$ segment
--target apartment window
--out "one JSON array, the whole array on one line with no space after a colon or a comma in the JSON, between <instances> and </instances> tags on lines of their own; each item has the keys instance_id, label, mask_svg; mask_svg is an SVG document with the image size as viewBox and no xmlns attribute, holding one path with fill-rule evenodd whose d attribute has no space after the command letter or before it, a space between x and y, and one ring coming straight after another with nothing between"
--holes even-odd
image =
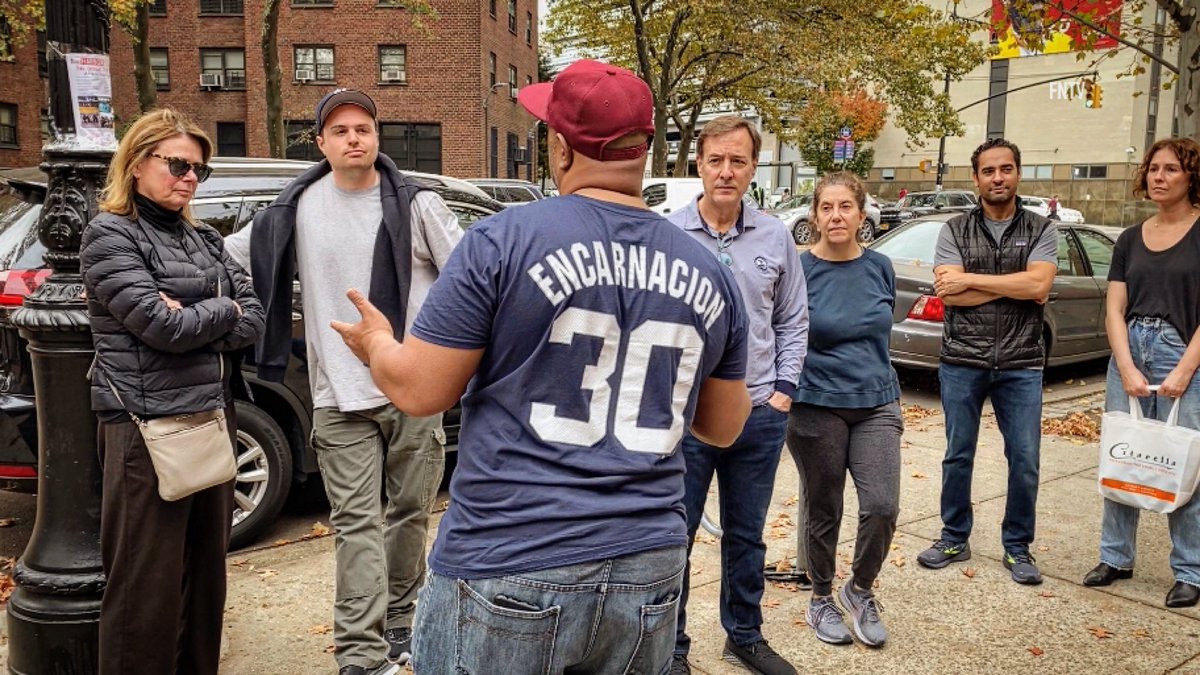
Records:
<instances>
[{"instance_id":1,"label":"apartment window","mask_svg":"<svg viewBox=\"0 0 1200 675\"><path fill-rule=\"evenodd\" d=\"M152 48L150 51L150 63L151 73L156 85L157 91L166 91L170 89L170 83L168 53L168 49L162 49Z\"/></svg>"},{"instance_id":2,"label":"apartment window","mask_svg":"<svg viewBox=\"0 0 1200 675\"><path fill-rule=\"evenodd\" d=\"M497 74L497 58L495 52L489 52L489 86L494 86L497 82L496 76Z\"/></svg>"},{"instance_id":3,"label":"apartment window","mask_svg":"<svg viewBox=\"0 0 1200 675\"><path fill-rule=\"evenodd\" d=\"M512 179L518 177L517 170L518 160L517 156L518 148L518 138L516 134L510 132L506 134L506 146L507 150L506 157L506 177Z\"/></svg>"},{"instance_id":4,"label":"apartment window","mask_svg":"<svg viewBox=\"0 0 1200 675\"><path fill-rule=\"evenodd\" d=\"M43 144L48 143L53 137L50 120L50 116L48 108L42 108L40 111L40 125L41 139Z\"/></svg>"},{"instance_id":5,"label":"apartment window","mask_svg":"<svg viewBox=\"0 0 1200 675\"><path fill-rule=\"evenodd\" d=\"M217 122L217 155L227 157L246 157L245 123L241 122Z\"/></svg>"},{"instance_id":6,"label":"apartment window","mask_svg":"<svg viewBox=\"0 0 1200 675\"><path fill-rule=\"evenodd\" d=\"M149 9L148 11L151 16L167 16L167 9L166 0L154 0L149 5Z\"/></svg>"},{"instance_id":7,"label":"apartment window","mask_svg":"<svg viewBox=\"0 0 1200 675\"><path fill-rule=\"evenodd\" d=\"M201 54L201 75L221 75L223 80L222 88L240 90L246 87L244 51L239 49L202 49Z\"/></svg>"},{"instance_id":8,"label":"apartment window","mask_svg":"<svg viewBox=\"0 0 1200 675\"><path fill-rule=\"evenodd\" d=\"M47 78L48 74L47 47L47 40L45 31L36 31L36 39L38 66L38 72L40 77Z\"/></svg>"},{"instance_id":9,"label":"apartment window","mask_svg":"<svg viewBox=\"0 0 1200 675\"><path fill-rule=\"evenodd\" d=\"M16 105L4 103L0 103L0 146L8 146L13 147L17 146L17 109Z\"/></svg>"},{"instance_id":10,"label":"apartment window","mask_svg":"<svg viewBox=\"0 0 1200 675\"><path fill-rule=\"evenodd\" d=\"M498 159L499 155L498 146L498 131L496 127L491 127L490 130L489 146L490 150L489 165L490 171L487 177L495 177L498 172Z\"/></svg>"},{"instance_id":11,"label":"apartment window","mask_svg":"<svg viewBox=\"0 0 1200 675\"><path fill-rule=\"evenodd\" d=\"M316 145L316 132L315 125L310 121L286 121L287 146L285 152L285 158L312 161L318 161L323 157Z\"/></svg>"},{"instance_id":12,"label":"apartment window","mask_svg":"<svg viewBox=\"0 0 1200 675\"><path fill-rule=\"evenodd\" d=\"M406 60L406 46L402 45L395 46L379 46L380 81L386 83L402 83L407 81Z\"/></svg>"},{"instance_id":13,"label":"apartment window","mask_svg":"<svg viewBox=\"0 0 1200 675\"><path fill-rule=\"evenodd\" d=\"M881 179L889 181L895 180L895 168L882 168L881 171Z\"/></svg>"},{"instance_id":14,"label":"apartment window","mask_svg":"<svg viewBox=\"0 0 1200 675\"><path fill-rule=\"evenodd\" d=\"M293 7L332 7L334 4L334 0L290 0Z\"/></svg>"},{"instance_id":15,"label":"apartment window","mask_svg":"<svg viewBox=\"0 0 1200 675\"><path fill-rule=\"evenodd\" d=\"M200 15L241 15L244 13L243 0L200 0Z\"/></svg>"},{"instance_id":16,"label":"apartment window","mask_svg":"<svg viewBox=\"0 0 1200 675\"><path fill-rule=\"evenodd\" d=\"M6 61L11 62L15 60L13 49L12 33L11 26L5 16L0 15L0 61Z\"/></svg>"},{"instance_id":17,"label":"apartment window","mask_svg":"<svg viewBox=\"0 0 1200 675\"><path fill-rule=\"evenodd\" d=\"M527 19L525 35L525 40L528 46L532 46L533 32L533 27L532 12L527 12Z\"/></svg>"},{"instance_id":18,"label":"apartment window","mask_svg":"<svg viewBox=\"0 0 1200 675\"><path fill-rule=\"evenodd\" d=\"M516 67L510 64L508 70L509 96L514 100L516 99L518 90L517 87L517 71Z\"/></svg>"},{"instance_id":19,"label":"apartment window","mask_svg":"<svg viewBox=\"0 0 1200 675\"><path fill-rule=\"evenodd\" d=\"M489 13L492 18L496 18L497 14L497 4L496 0L489 0Z\"/></svg>"},{"instance_id":20,"label":"apartment window","mask_svg":"<svg viewBox=\"0 0 1200 675\"><path fill-rule=\"evenodd\" d=\"M334 49L331 45L326 47L310 46L297 46L294 50L296 78L299 81L313 80L323 82L329 82L334 81Z\"/></svg>"},{"instance_id":21,"label":"apartment window","mask_svg":"<svg viewBox=\"0 0 1200 675\"><path fill-rule=\"evenodd\" d=\"M517 7L516 0L508 0L508 28L511 33L516 34L517 32Z\"/></svg>"},{"instance_id":22,"label":"apartment window","mask_svg":"<svg viewBox=\"0 0 1200 675\"><path fill-rule=\"evenodd\" d=\"M438 174L442 173L442 137L440 124L426 124L383 122L380 125L380 151L392 159L399 169Z\"/></svg>"},{"instance_id":23,"label":"apartment window","mask_svg":"<svg viewBox=\"0 0 1200 675\"><path fill-rule=\"evenodd\" d=\"M1072 178L1076 180L1089 179L1103 179L1107 178L1107 165L1074 165L1072 168Z\"/></svg>"}]
</instances>

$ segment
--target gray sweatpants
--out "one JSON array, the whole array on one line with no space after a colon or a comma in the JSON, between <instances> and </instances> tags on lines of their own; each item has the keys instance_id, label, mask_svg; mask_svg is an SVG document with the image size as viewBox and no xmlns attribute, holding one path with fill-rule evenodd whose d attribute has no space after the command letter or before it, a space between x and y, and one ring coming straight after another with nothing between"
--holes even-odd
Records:
<instances>
[{"instance_id":1,"label":"gray sweatpants","mask_svg":"<svg viewBox=\"0 0 1200 675\"><path fill-rule=\"evenodd\" d=\"M899 402L892 402L876 408L854 409L830 408L794 403L789 416L787 445L800 471L808 508L807 545L809 574L812 579L814 596L830 595L836 570L836 549L843 511L845 479L848 470L858 491L859 521L852 569L854 581L859 588L870 589L882 566L890 547L899 511L900 444L903 426Z\"/></svg>"}]
</instances>

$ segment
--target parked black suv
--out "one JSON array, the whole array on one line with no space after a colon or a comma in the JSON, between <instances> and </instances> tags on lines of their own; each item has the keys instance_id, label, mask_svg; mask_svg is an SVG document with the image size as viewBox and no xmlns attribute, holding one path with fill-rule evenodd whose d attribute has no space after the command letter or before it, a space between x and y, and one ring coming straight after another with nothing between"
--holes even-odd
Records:
<instances>
[{"instance_id":1,"label":"parked black suv","mask_svg":"<svg viewBox=\"0 0 1200 675\"><path fill-rule=\"evenodd\" d=\"M914 192L908 194L894 205L882 207L880 217L881 229L889 229L920 216L941 213L966 212L972 210L977 204L977 197L973 192L964 190L945 190L938 192Z\"/></svg>"},{"instance_id":2,"label":"parked black suv","mask_svg":"<svg viewBox=\"0 0 1200 675\"><path fill-rule=\"evenodd\" d=\"M37 237L37 221L45 195L47 177L39 168L0 170L0 488L28 492L36 491L37 465L37 433L33 384L27 345L10 321L11 313L50 274L42 260L45 250ZM294 484L320 479L315 457L308 443L312 425L311 397L302 339L304 334L297 287L293 328L297 345L282 384L260 380L250 365L243 372L252 394L252 400L235 400L238 418L237 472L231 548L237 548L252 542L264 527L275 519ZM257 211L269 204L284 187L313 164L303 161L236 158L213 158L213 175L199 186L192 206L197 217L227 236L246 225ZM464 228L504 207L465 181L431 174L406 173L439 193ZM447 450L456 448L460 413L457 406L445 415Z\"/></svg>"}]
</instances>

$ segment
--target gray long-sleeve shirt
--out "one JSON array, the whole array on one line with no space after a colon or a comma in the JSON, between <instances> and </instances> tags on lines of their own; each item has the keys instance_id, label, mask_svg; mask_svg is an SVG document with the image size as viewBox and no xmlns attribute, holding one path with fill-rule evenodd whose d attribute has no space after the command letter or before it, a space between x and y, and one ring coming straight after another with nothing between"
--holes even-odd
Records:
<instances>
[{"instance_id":1,"label":"gray long-sleeve shirt","mask_svg":"<svg viewBox=\"0 0 1200 675\"><path fill-rule=\"evenodd\" d=\"M794 241L781 220L744 206L739 224L727 233L723 252L728 254L731 267L743 298L748 318L748 360L746 382L754 405L764 404L776 390L793 396L807 350L809 317L805 276ZM700 217L697 197L687 207L674 212L667 217L718 256L719 237Z\"/></svg>"}]
</instances>

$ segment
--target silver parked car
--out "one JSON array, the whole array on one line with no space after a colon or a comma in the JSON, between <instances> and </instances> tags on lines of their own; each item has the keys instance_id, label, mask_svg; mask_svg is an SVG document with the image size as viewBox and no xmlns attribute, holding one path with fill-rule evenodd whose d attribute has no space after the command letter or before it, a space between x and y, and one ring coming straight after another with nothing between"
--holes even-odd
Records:
<instances>
[{"instance_id":1,"label":"silver parked car","mask_svg":"<svg viewBox=\"0 0 1200 675\"><path fill-rule=\"evenodd\" d=\"M1047 365L1059 365L1105 357L1110 353L1105 330L1105 298L1113 248L1122 228L1058 223L1058 271L1046 306L1044 330L1048 347ZM937 368L939 364L945 307L933 290L933 262L937 238L945 222L957 214L939 214L919 217L875 241L870 247L892 259L896 274L896 298L889 354L896 365L920 368Z\"/></svg>"}]
</instances>

